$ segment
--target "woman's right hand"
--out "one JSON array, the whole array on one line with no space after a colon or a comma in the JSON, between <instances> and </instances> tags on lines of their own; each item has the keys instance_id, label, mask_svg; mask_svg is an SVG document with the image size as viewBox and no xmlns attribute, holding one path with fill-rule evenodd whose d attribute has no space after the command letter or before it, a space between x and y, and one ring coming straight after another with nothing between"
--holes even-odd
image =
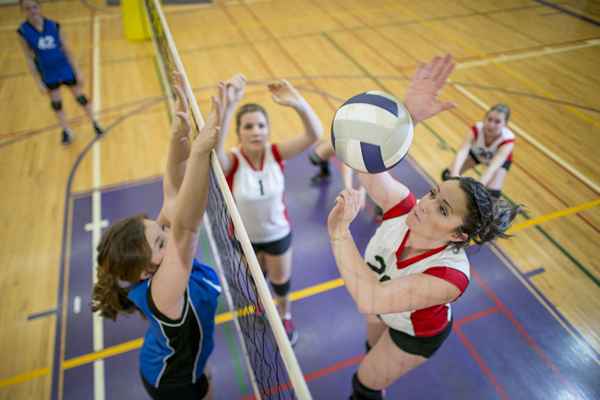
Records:
<instances>
[{"instance_id":1,"label":"woman's right hand","mask_svg":"<svg viewBox=\"0 0 600 400\"><path fill-rule=\"evenodd\" d=\"M211 98L212 102L211 110L206 120L204 125L200 130L198 136L193 140L191 151L197 154L210 152L215 147L221 128L221 120L228 103L226 91L220 89L218 96L214 96Z\"/></svg>"},{"instance_id":2,"label":"woman's right hand","mask_svg":"<svg viewBox=\"0 0 600 400\"><path fill-rule=\"evenodd\" d=\"M234 106L238 104L241 100L243 98L246 85L246 79L244 75L240 73L236 74L228 80L222 83L225 87L226 96L227 104L230 106Z\"/></svg>"}]
</instances>

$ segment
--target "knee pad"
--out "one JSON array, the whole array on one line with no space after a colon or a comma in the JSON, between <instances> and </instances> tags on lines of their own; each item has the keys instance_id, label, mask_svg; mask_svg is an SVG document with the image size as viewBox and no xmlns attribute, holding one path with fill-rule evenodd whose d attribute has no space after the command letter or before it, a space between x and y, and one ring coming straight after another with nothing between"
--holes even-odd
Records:
<instances>
[{"instance_id":1,"label":"knee pad","mask_svg":"<svg viewBox=\"0 0 600 400\"><path fill-rule=\"evenodd\" d=\"M501 192L500 190L496 190L488 189L488 191L492 197L496 200L498 200L501 196Z\"/></svg>"},{"instance_id":2,"label":"knee pad","mask_svg":"<svg viewBox=\"0 0 600 400\"><path fill-rule=\"evenodd\" d=\"M84 106L88 104L88 100L85 95L80 95L76 97L77 102L81 105Z\"/></svg>"},{"instance_id":3,"label":"knee pad","mask_svg":"<svg viewBox=\"0 0 600 400\"><path fill-rule=\"evenodd\" d=\"M291 285L291 279L286 282L282 284L278 284L271 282L272 288L273 286L273 291L280 297L284 297L289 293Z\"/></svg>"},{"instance_id":4,"label":"knee pad","mask_svg":"<svg viewBox=\"0 0 600 400\"><path fill-rule=\"evenodd\" d=\"M52 100L51 102L51 106L54 111L58 111L57 112L62 110L62 101L60 100L56 101Z\"/></svg>"},{"instance_id":5,"label":"knee pad","mask_svg":"<svg viewBox=\"0 0 600 400\"><path fill-rule=\"evenodd\" d=\"M383 400L383 395L381 390L374 390L369 388L365 386L360 382L358 378L357 373L355 373L352 379L352 383L353 393L351 399L354 400Z\"/></svg>"}]
</instances>

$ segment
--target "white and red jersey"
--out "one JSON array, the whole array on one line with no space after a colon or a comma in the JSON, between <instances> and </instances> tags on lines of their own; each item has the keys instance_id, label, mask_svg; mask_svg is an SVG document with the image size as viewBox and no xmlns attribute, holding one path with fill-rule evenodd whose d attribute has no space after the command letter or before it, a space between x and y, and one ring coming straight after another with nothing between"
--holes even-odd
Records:
<instances>
[{"instance_id":1,"label":"white and red jersey","mask_svg":"<svg viewBox=\"0 0 600 400\"><path fill-rule=\"evenodd\" d=\"M287 210L284 200L284 192L285 184L283 171L284 167L284 162L279 152L277 145L267 144L261 162L260 169L255 169L240 149L236 148L232 149L233 163L230 171L227 177L227 181L234 198L250 240L253 243L265 243L281 239L288 235L291 229L287 214Z\"/></svg>"},{"instance_id":2,"label":"white and red jersey","mask_svg":"<svg viewBox=\"0 0 600 400\"><path fill-rule=\"evenodd\" d=\"M410 234L406 221L407 213L417 204L412 192L407 198L385 213L381 224L369 242L365 254L365 260L371 270L378 274L380 281L398 279L408 275L422 273L432 275L445 280L456 286L462 295L469 283L469 262L463 249L457 251L447 246L433 249L405 260L400 260ZM387 326L410 335L423 337L433 336L443 331L451 319L451 309L450 304L442 304L422 309L396 313L383 314L379 315Z\"/></svg>"},{"instance_id":3,"label":"white and red jersey","mask_svg":"<svg viewBox=\"0 0 600 400\"><path fill-rule=\"evenodd\" d=\"M489 146L486 146L485 141L484 126L483 122L477 122L472 128L473 139L471 143L471 151L478 161L484 164L488 165L500 147L510 143L514 143L515 139L514 133L506 127L502 128L501 133L497 139L492 142ZM512 161L512 151L507 158L508 161Z\"/></svg>"}]
</instances>

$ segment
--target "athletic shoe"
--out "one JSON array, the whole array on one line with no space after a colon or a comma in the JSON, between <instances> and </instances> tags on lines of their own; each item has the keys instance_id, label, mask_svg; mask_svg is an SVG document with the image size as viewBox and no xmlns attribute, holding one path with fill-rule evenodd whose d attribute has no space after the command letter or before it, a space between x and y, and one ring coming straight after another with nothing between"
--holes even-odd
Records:
<instances>
[{"instance_id":1,"label":"athletic shoe","mask_svg":"<svg viewBox=\"0 0 600 400\"><path fill-rule=\"evenodd\" d=\"M64 145L68 145L73 141L75 136L73 132L68 129L66 129L62 131L62 138L61 143Z\"/></svg>"},{"instance_id":2,"label":"athletic shoe","mask_svg":"<svg viewBox=\"0 0 600 400\"><path fill-rule=\"evenodd\" d=\"M97 136L101 136L104 132L104 130L95 120L93 123L94 130Z\"/></svg>"},{"instance_id":3,"label":"athletic shoe","mask_svg":"<svg viewBox=\"0 0 600 400\"><path fill-rule=\"evenodd\" d=\"M282 320L286 333L291 344L293 347L297 342L299 337L298 333L295 328L293 321L291 318L283 318Z\"/></svg>"}]
</instances>

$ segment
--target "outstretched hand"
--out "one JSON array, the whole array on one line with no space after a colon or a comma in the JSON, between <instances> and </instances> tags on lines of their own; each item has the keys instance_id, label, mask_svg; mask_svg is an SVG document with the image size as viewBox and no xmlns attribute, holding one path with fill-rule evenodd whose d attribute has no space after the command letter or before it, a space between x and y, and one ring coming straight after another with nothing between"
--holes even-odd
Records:
<instances>
[{"instance_id":1,"label":"outstretched hand","mask_svg":"<svg viewBox=\"0 0 600 400\"><path fill-rule=\"evenodd\" d=\"M227 81L219 83L219 86L223 86L226 92L226 98L228 105L235 106L243 98L246 85L246 79L244 75L240 73L237 73Z\"/></svg>"},{"instance_id":2,"label":"outstretched hand","mask_svg":"<svg viewBox=\"0 0 600 400\"><path fill-rule=\"evenodd\" d=\"M440 102L437 98L438 93L442 89L446 82L455 65L451 55L449 53L444 57L434 57L432 61L427 64L420 66L412 77L411 83L406 93L404 103L410 113L414 123L416 124L433 116L443 111L453 108L455 105L450 102Z\"/></svg>"},{"instance_id":3,"label":"outstretched hand","mask_svg":"<svg viewBox=\"0 0 600 400\"><path fill-rule=\"evenodd\" d=\"M361 195L359 191L352 189L345 189L340 193L336 199L336 203L328 217L328 231L331 240L335 240L347 235L349 235L348 229L350 224L356 217L361 207Z\"/></svg>"},{"instance_id":4,"label":"outstretched hand","mask_svg":"<svg viewBox=\"0 0 600 400\"><path fill-rule=\"evenodd\" d=\"M272 95L272 99L277 103L289 107L298 108L302 106L304 99L300 93L286 80L280 80L268 84L268 88Z\"/></svg>"},{"instance_id":5,"label":"outstretched hand","mask_svg":"<svg viewBox=\"0 0 600 400\"><path fill-rule=\"evenodd\" d=\"M183 89L182 78L179 72L173 72L173 87L172 87L175 98L174 107L175 116L172 122L172 129L173 135L183 141L188 140L188 137L191 130L190 113L189 103L186 100Z\"/></svg>"},{"instance_id":6,"label":"outstretched hand","mask_svg":"<svg viewBox=\"0 0 600 400\"><path fill-rule=\"evenodd\" d=\"M227 106L227 96L225 90L219 90L218 95L211 98L212 101L211 110L205 122L198 135L194 140L192 147L192 151L198 153L206 153L211 151L215 147L219 133L220 134L222 117Z\"/></svg>"}]
</instances>

